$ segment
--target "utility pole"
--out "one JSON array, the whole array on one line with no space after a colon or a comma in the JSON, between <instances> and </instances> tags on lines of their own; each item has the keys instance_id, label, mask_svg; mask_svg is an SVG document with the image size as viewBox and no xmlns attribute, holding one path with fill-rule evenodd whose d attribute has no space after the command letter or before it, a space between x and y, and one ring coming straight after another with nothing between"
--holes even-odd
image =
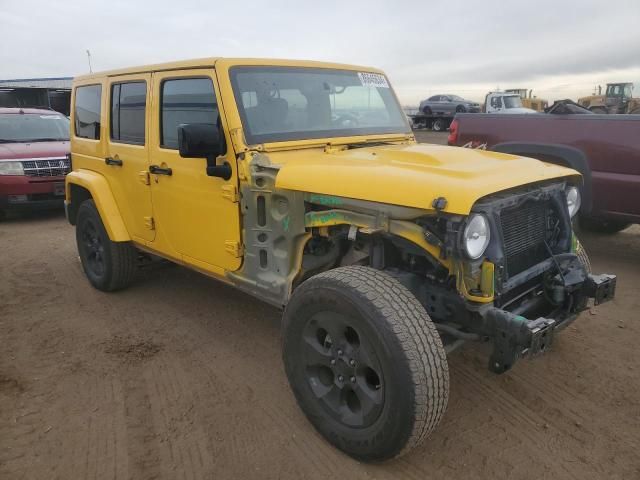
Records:
<instances>
[{"instance_id":1,"label":"utility pole","mask_svg":"<svg viewBox=\"0 0 640 480\"><path fill-rule=\"evenodd\" d=\"M86 51L86 52L88 60L89 68L89 72L92 73L91 56L91 54L88 48Z\"/></svg>"}]
</instances>

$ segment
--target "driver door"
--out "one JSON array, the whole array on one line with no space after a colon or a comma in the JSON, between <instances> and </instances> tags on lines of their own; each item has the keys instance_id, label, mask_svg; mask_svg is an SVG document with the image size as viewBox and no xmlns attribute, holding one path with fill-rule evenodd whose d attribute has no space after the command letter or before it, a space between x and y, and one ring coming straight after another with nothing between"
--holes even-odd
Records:
<instances>
[{"instance_id":1,"label":"driver door","mask_svg":"<svg viewBox=\"0 0 640 480\"><path fill-rule=\"evenodd\" d=\"M218 274L239 269L241 261L240 209L236 193L238 184L235 156L218 100L218 87L214 69L195 69L191 70L158 72L153 74L153 106L151 126L150 159L150 178L156 233L152 248L198 268ZM220 117L227 150L218 161L220 165L225 160L231 165L232 173L230 180L208 176L206 172L207 163L205 158L182 158L178 151L178 126L182 124L195 123L217 124Z\"/></svg>"}]
</instances>

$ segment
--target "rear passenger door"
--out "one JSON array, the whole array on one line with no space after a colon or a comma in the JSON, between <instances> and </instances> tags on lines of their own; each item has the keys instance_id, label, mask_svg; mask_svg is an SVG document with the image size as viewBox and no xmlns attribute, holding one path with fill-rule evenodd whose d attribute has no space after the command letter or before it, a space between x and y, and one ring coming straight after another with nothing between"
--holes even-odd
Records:
<instances>
[{"instance_id":1,"label":"rear passenger door","mask_svg":"<svg viewBox=\"0 0 640 480\"><path fill-rule=\"evenodd\" d=\"M105 171L118 206L132 239L141 243L154 240L155 235L148 171L149 159L149 125L147 125L147 110L151 102L150 88L151 74L137 74L109 78L107 87L108 103L108 132L105 162Z\"/></svg>"}]
</instances>

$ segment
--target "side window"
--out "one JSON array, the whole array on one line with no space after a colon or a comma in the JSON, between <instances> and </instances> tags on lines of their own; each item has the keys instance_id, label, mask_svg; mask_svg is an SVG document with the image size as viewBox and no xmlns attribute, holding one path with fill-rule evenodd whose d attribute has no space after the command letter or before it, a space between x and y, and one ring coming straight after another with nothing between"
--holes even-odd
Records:
<instances>
[{"instance_id":1,"label":"side window","mask_svg":"<svg viewBox=\"0 0 640 480\"><path fill-rule=\"evenodd\" d=\"M160 108L161 124L161 136L160 141L161 147L171 149L178 149L178 126L182 124L195 123L216 124L218 117L218 108L213 86L211 79L205 78L187 78L183 79L165 80L161 86L161 104Z\"/></svg>"},{"instance_id":2,"label":"side window","mask_svg":"<svg viewBox=\"0 0 640 480\"><path fill-rule=\"evenodd\" d=\"M491 98L491 106L495 108L501 108L502 106L501 98L496 96L496 97Z\"/></svg>"},{"instance_id":3,"label":"side window","mask_svg":"<svg viewBox=\"0 0 640 480\"><path fill-rule=\"evenodd\" d=\"M84 86L77 87L75 93L75 113L74 132L77 137L97 140L100 139L101 94L101 85Z\"/></svg>"},{"instance_id":4,"label":"side window","mask_svg":"<svg viewBox=\"0 0 640 480\"><path fill-rule=\"evenodd\" d=\"M111 139L117 142L145 145L145 119L146 97L146 82L142 81L135 82L121 83L112 85L111 94L111 108L110 135Z\"/></svg>"}]
</instances>

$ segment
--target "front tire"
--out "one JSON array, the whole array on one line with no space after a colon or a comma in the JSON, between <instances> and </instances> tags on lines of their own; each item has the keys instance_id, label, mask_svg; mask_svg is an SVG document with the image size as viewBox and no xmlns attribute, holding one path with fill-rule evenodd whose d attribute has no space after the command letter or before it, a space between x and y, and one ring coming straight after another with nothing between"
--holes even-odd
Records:
<instances>
[{"instance_id":1,"label":"front tire","mask_svg":"<svg viewBox=\"0 0 640 480\"><path fill-rule=\"evenodd\" d=\"M352 457L365 461L381 461L403 455L422 442L440 422L448 403L449 377L446 355L439 336L425 309L402 284L384 272L361 266L348 266L324 272L309 279L296 289L284 313L283 330L283 358L290 385L302 410L314 426L329 442Z\"/></svg>"},{"instance_id":2,"label":"front tire","mask_svg":"<svg viewBox=\"0 0 640 480\"><path fill-rule=\"evenodd\" d=\"M110 240L97 209L93 200L87 200L81 204L78 210L76 226L76 241L83 269L91 285L99 290L107 292L119 290L127 287L133 280L137 266L137 250L128 242L114 242Z\"/></svg>"}]
</instances>

